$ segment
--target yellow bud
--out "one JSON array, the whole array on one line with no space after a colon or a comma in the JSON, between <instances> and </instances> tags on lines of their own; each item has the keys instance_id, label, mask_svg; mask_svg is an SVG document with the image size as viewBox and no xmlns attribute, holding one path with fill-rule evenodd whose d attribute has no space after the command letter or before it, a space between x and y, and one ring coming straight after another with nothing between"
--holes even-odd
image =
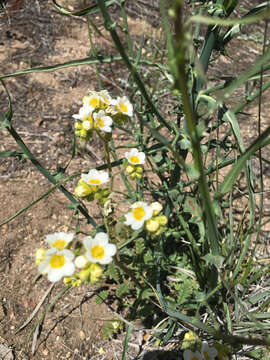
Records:
<instances>
[{"instance_id":1,"label":"yellow bud","mask_svg":"<svg viewBox=\"0 0 270 360\"><path fill-rule=\"evenodd\" d=\"M135 172L134 175L136 176L133 176L139 179L143 178L142 177L142 174ZM132 175L131 174L131 176L132 176Z\"/></svg>"},{"instance_id":2,"label":"yellow bud","mask_svg":"<svg viewBox=\"0 0 270 360\"><path fill-rule=\"evenodd\" d=\"M90 273L90 272L89 268L85 269L84 269L79 272L78 275L81 281L85 282L89 281Z\"/></svg>"},{"instance_id":3,"label":"yellow bud","mask_svg":"<svg viewBox=\"0 0 270 360\"><path fill-rule=\"evenodd\" d=\"M78 130L82 129L82 125L81 122L75 122L74 127L77 131Z\"/></svg>"},{"instance_id":4,"label":"yellow bud","mask_svg":"<svg viewBox=\"0 0 270 360\"><path fill-rule=\"evenodd\" d=\"M74 277L72 276L68 276L70 277L65 277L64 276L63 281L65 285L69 285L72 281L73 279L74 281Z\"/></svg>"},{"instance_id":5,"label":"yellow bud","mask_svg":"<svg viewBox=\"0 0 270 360\"><path fill-rule=\"evenodd\" d=\"M181 349L191 349L193 351L195 350L198 344L200 344L200 340L196 334L192 331L190 331L185 334L182 344Z\"/></svg>"},{"instance_id":6,"label":"yellow bud","mask_svg":"<svg viewBox=\"0 0 270 360\"><path fill-rule=\"evenodd\" d=\"M45 259L46 249L42 248L40 248L36 251L35 260L35 265L38 266L39 266L41 262Z\"/></svg>"},{"instance_id":7,"label":"yellow bud","mask_svg":"<svg viewBox=\"0 0 270 360\"><path fill-rule=\"evenodd\" d=\"M159 223L152 218L151 218L147 220L146 223L146 229L150 232L155 232L157 231L159 227Z\"/></svg>"},{"instance_id":8,"label":"yellow bud","mask_svg":"<svg viewBox=\"0 0 270 360\"><path fill-rule=\"evenodd\" d=\"M79 136L83 138L86 138L87 136L87 130L83 129L80 130L80 135Z\"/></svg>"},{"instance_id":9,"label":"yellow bud","mask_svg":"<svg viewBox=\"0 0 270 360\"><path fill-rule=\"evenodd\" d=\"M138 175L143 173L143 166L139 165L137 165L135 169L136 174L138 174Z\"/></svg>"},{"instance_id":10,"label":"yellow bud","mask_svg":"<svg viewBox=\"0 0 270 360\"><path fill-rule=\"evenodd\" d=\"M90 194L91 192L91 188L88 187L90 186L79 185L75 187L74 192L75 196L80 197L84 197Z\"/></svg>"},{"instance_id":11,"label":"yellow bud","mask_svg":"<svg viewBox=\"0 0 270 360\"><path fill-rule=\"evenodd\" d=\"M161 206L163 205L158 202L154 202L150 204L151 209L153 210L153 214L154 216L158 215L161 211L163 207Z\"/></svg>"},{"instance_id":12,"label":"yellow bud","mask_svg":"<svg viewBox=\"0 0 270 360\"><path fill-rule=\"evenodd\" d=\"M168 221L166 216L162 215L164 216L159 216L154 219L161 225L166 225Z\"/></svg>"},{"instance_id":13,"label":"yellow bud","mask_svg":"<svg viewBox=\"0 0 270 360\"><path fill-rule=\"evenodd\" d=\"M128 165L126 169L126 170L130 175L133 171L134 172L135 169L134 168L132 165Z\"/></svg>"},{"instance_id":14,"label":"yellow bud","mask_svg":"<svg viewBox=\"0 0 270 360\"><path fill-rule=\"evenodd\" d=\"M93 263L92 263L89 268L90 272L90 282L92 283L97 282L99 278L102 274L103 271L100 265Z\"/></svg>"},{"instance_id":15,"label":"yellow bud","mask_svg":"<svg viewBox=\"0 0 270 360\"><path fill-rule=\"evenodd\" d=\"M75 279L71 282L72 286L73 287L77 287L81 286L82 282L80 279L76 279L75 281Z\"/></svg>"}]
</instances>

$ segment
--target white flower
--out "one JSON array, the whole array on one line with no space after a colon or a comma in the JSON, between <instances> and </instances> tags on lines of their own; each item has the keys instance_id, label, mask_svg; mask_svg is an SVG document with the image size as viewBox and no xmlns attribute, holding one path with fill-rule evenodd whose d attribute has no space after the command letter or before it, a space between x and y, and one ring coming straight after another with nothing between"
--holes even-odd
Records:
<instances>
[{"instance_id":1,"label":"white flower","mask_svg":"<svg viewBox=\"0 0 270 360\"><path fill-rule=\"evenodd\" d=\"M77 257L76 257L74 262L76 267L80 269L84 269L89 262L85 255L81 255Z\"/></svg>"},{"instance_id":2,"label":"white flower","mask_svg":"<svg viewBox=\"0 0 270 360\"><path fill-rule=\"evenodd\" d=\"M105 351L103 347L100 347L98 351L100 355L106 354L105 353Z\"/></svg>"},{"instance_id":3,"label":"white flower","mask_svg":"<svg viewBox=\"0 0 270 360\"><path fill-rule=\"evenodd\" d=\"M83 241L84 246L86 250L85 256L86 256L89 261L93 263L108 264L112 261L112 256L114 256L116 252L116 247L114 244L110 244L108 235L105 233L101 232L96 234L95 238L90 237L85 237Z\"/></svg>"},{"instance_id":4,"label":"white flower","mask_svg":"<svg viewBox=\"0 0 270 360\"><path fill-rule=\"evenodd\" d=\"M153 211L149 205L143 202L135 202L131 207L132 210L126 214L125 213L126 220L123 224L130 225L133 230L137 230L142 227L145 221L152 217Z\"/></svg>"},{"instance_id":5,"label":"white flower","mask_svg":"<svg viewBox=\"0 0 270 360\"><path fill-rule=\"evenodd\" d=\"M183 354L183 356L184 360L203 360L202 356L201 355L198 351L194 352L190 351L192 350L186 349Z\"/></svg>"},{"instance_id":6,"label":"white flower","mask_svg":"<svg viewBox=\"0 0 270 360\"><path fill-rule=\"evenodd\" d=\"M119 325L120 324L116 321L112 322L112 325L115 330L118 329Z\"/></svg>"},{"instance_id":7,"label":"white flower","mask_svg":"<svg viewBox=\"0 0 270 360\"><path fill-rule=\"evenodd\" d=\"M60 251L67 247L68 244L73 240L74 234L72 233L59 232L59 233L48 234L45 239L46 242L53 248L55 248Z\"/></svg>"},{"instance_id":8,"label":"white flower","mask_svg":"<svg viewBox=\"0 0 270 360\"><path fill-rule=\"evenodd\" d=\"M114 105L118 111L120 113L128 116L131 117L133 116L133 107L132 105L126 96L122 97L118 97L117 100L112 100L112 105Z\"/></svg>"},{"instance_id":9,"label":"white flower","mask_svg":"<svg viewBox=\"0 0 270 360\"><path fill-rule=\"evenodd\" d=\"M105 104L108 105L112 104L111 103L112 99L107 90L101 90L99 93L101 101Z\"/></svg>"},{"instance_id":10,"label":"white flower","mask_svg":"<svg viewBox=\"0 0 270 360\"><path fill-rule=\"evenodd\" d=\"M98 92L92 91L90 92L90 96L85 96L83 99L83 106L85 106L86 108L90 107L88 108L96 109L100 107L100 104L101 98Z\"/></svg>"},{"instance_id":11,"label":"white flower","mask_svg":"<svg viewBox=\"0 0 270 360\"><path fill-rule=\"evenodd\" d=\"M79 109L79 114L75 114L71 116L77 120L85 121L86 120L90 117L94 109L95 108L92 108L88 106L84 106Z\"/></svg>"},{"instance_id":12,"label":"white flower","mask_svg":"<svg viewBox=\"0 0 270 360\"><path fill-rule=\"evenodd\" d=\"M205 360L214 360L215 358L218 354L217 349L213 347L209 347L208 343L205 340L202 344L201 350L202 358Z\"/></svg>"},{"instance_id":13,"label":"white flower","mask_svg":"<svg viewBox=\"0 0 270 360\"><path fill-rule=\"evenodd\" d=\"M75 266L73 263L74 255L72 251L66 249L59 251L53 248L47 250L45 255L45 259L42 261L38 267L38 271L42 274L48 274L48 280L52 282L56 282L60 280L63 276L71 276L75 271Z\"/></svg>"},{"instance_id":14,"label":"white flower","mask_svg":"<svg viewBox=\"0 0 270 360\"><path fill-rule=\"evenodd\" d=\"M111 126L113 122L112 118L109 116L107 116L104 110L99 110L98 112L93 114L93 117L94 121L98 128L105 132L111 132Z\"/></svg>"},{"instance_id":15,"label":"white flower","mask_svg":"<svg viewBox=\"0 0 270 360\"><path fill-rule=\"evenodd\" d=\"M93 169L89 171L88 174L83 174L82 173L81 178L86 184L94 186L100 185L109 181L109 177L108 173L103 171L99 171L95 169Z\"/></svg>"},{"instance_id":16,"label":"white flower","mask_svg":"<svg viewBox=\"0 0 270 360\"><path fill-rule=\"evenodd\" d=\"M143 152L139 152L136 148L132 148L130 152L127 152L126 151L125 156L129 163L135 165L139 165L144 164L145 160L145 154Z\"/></svg>"}]
</instances>

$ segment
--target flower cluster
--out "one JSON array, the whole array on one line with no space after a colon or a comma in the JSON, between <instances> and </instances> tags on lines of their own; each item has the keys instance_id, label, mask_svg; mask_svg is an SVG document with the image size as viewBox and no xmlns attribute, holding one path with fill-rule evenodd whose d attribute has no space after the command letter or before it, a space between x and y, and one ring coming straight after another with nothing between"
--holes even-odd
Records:
<instances>
[{"instance_id":1,"label":"flower cluster","mask_svg":"<svg viewBox=\"0 0 270 360\"><path fill-rule=\"evenodd\" d=\"M60 280L64 277L64 281L66 284L79 285L83 282L96 282L102 274L102 267L96 263L103 265L109 264L112 260L112 258L116 253L116 245L109 243L109 238L107 234L102 232L95 234L97 235L93 238L89 236L84 238L82 242L85 253L82 255L75 256L74 252L69 249L75 234L60 232L58 233L50 234L46 236L45 240L51 248L49 249L38 249L36 256L36 264L40 273L47 276L49 281L56 282ZM76 268L80 270L76 274Z\"/></svg>"},{"instance_id":2,"label":"flower cluster","mask_svg":"<svg viewBox=\"0 0 270 360\"><path fill-rule=\"evenodd\" d=\"M78 182L77 186L75 188L74 192L77 197L85 198L90 201L96 198L102 203L106 201L110 193L108 189L101 190L100 186L108 182L109 180L109 176L107 172L103 171L99 171L95 169L91 169L87 174L81 174L81 178Z\"/></svg>"},{"instance_id":3,"label":"flower cluster","mask_svg":"<svg viewBox=\"0 0 270 360\"><path fill-rule=\"evenodd\" d=\"M154 235L157 236L166 230L167 217L163 215L159 215L162 209L162 205L157 202L152 203L149 205L144 202L137 202L130 206L130 210L125 216L125 224L131 226L132 230L137 230L141 228L146 224L146 230L147 230Z\"/></svg>"},{"instance_id":4,"label":"flower cluster","mask_svg":"<svg viewBox=\"0 0 270 360\"><path fill-rule=\"evenodd\" d=\"M142 178L143 168L142 164L143 165L145 161L145 155L143 152L139 152L137 148L132 148L130 152L126 152L125 155L124 167L129 175L131 179L133 179L138 178L138 179Z\"/></svg>"},{"instance_id":5,"label":"flower cluster","mask_svg":"<svg viewBox=\"0 0 270 360\"><path fill-rule=\"evenodd\" d=\"M75 129L75 135L85 140L89 140L91 137L94 131L107 133L111 133L112 129L113 123L124 123L129 118L133 116L133 107L126 96L112 99L107 90L103 90L98 92L94 91L90 91L90 95L83 98L83 105L80 109L78 114L73 115L73 117L76 121L74 125Z\"/></svg>"}]
</instances>

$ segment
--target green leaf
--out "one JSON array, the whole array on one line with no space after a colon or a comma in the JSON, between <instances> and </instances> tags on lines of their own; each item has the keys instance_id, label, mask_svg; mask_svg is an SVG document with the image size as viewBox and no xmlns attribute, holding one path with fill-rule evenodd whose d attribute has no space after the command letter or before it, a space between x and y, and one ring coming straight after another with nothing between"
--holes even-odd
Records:
<instances>
[{"instance_id":1,"label":"green leaf","mask_svg":"<svg viewBox=\"0 0 270 360\"><path fill-rule=\"evenodd\" d=\"M217 268L221 267L224 261L224 257L216 255L210 254L210 253L201 258L205 260L207 264L214 264Z\"/></svg>"},{"instance_id":2,"label":"green leaf","mask_svg":"<svg viewBox=\"0 0 270 360\"><path fill-rule=\"evenodd\" d=\"M116 296L119 298L123 298L125 295L129 294L130 290L129 284L125 282L121 284L120 283L120 287L119 285L116 291Z\"/></svg>"},{"instance_id":3,"label":"green leaf","mask_svg":"<svg viewBox=\"0 0 270 360\"><path fill-rule=\"evenodd\" d=\"M138 255L142 254L145 249L145 247L143 239L137 239L135 243L135 250L137 255Z\"/></svg>"},{"instance_id":4,"label":"green leaf","mask_svg":"<svg viewBox=\"0 0 270 360\"><path fill-rule=\"evenodd\" d=\"M115 281L119 283L120 281L121 276L120 275L120 271L116 265L112 263L110 263L107 268L106 273L109 277L109 278L114 280Z\"/></svg>"}]
</instances>

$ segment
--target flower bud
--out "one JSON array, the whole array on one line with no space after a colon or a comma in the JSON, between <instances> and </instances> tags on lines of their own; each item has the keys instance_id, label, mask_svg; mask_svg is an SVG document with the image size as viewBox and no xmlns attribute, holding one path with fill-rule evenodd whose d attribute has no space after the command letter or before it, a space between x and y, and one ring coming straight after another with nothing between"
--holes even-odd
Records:
<instances>
[{"instance_id":1,"label":"flower bud","mask_svg":"<svg viewBox=\"0 0 270 360\"><path fill-rule=\"evenodd\" d=\"M82 125L81 122L75 122L74 127L76 130L81 130L82 129Z\"/></svg>"},{"instance_id":2,"label":"flower bud","mask_svg":"<svg viewBox=\"0 0 270 360\"><path fill-rule=\"evenodd\" d=\"M132 165L128 165L126 168L126 170L129 174L133 173L135 169L134 168Z\"/></svg>"},{"instance_id":3,"label":"flower bud","mask_svg":"<svg viewBox=\"0 0 270 360\"><path fill-rule=\"evenodd\" d=\"M89 262L85 255L81 255L77 257L76 256L74 263L77 268L82 269L86 268L86 267L89 263Z\"/></svg>"},{"instance_id":4,"label":"flower bud","mask_svg":"<svg viewBox=\"0 0 270 360\"><path fill-rule=\"evenodd\" d=\"M74 192L75 196L80 197L84 197L90 194L91 192L91 190L86 187L82 185L80 185L75 187Z\"/></svg>"},{"instance_id":5,"label":"flower bud","mask_svg":"<svg viewBox=\"0 0 270 360\"><path fill-rule=\"evenodd\" d=\"M153 215L155 216L159 214L161 211L163 207L161 206L163 205L158 202L154 202L150 204L150 208L151 207L153 211Z\"/></svg>"},{"instance_id":6,"label":"flower bud","mask_svg":"<svg viewBox=\"0 0 270 360\"><path fill-rule=\"evenodd\" d=\"M161 225L167 225L168 220L166 216L162 215L164 216L159 216L154 219Z\"/></svg>"},{"instance_id":7,"label":"flower bud","mask_svg":"<svg viewBox=\"0 0 270 360\"><path fill-rule=\"evenodd\" d=\"M146 229L150 232L155 232L157 231L159 227L159 223L152 218L151 218L147 220L146 223Z\"/></svg>"},{"instance_id":8,"label":"flower bud","mask_svg":"<svg viewBox=\"0 0 270 360\"><path fill-rule=\"evenodd\" d=\"M86 282L90 281L89 280L90 274L89 266L88 268L81 270L78 275L81 281Z\"/></svg>"},{"instance_id":9,"label":"flower bud","mask_svg":"<svg viewBox=\"0 0 270 360\"><path fill-rule=\"evenodd\" d=\"M99 278L102 274L103 271L100 265L93 263L92 263L89 268L90 272L90 282L92 283L97 282Z\"/></svg>"}]
</instances>

